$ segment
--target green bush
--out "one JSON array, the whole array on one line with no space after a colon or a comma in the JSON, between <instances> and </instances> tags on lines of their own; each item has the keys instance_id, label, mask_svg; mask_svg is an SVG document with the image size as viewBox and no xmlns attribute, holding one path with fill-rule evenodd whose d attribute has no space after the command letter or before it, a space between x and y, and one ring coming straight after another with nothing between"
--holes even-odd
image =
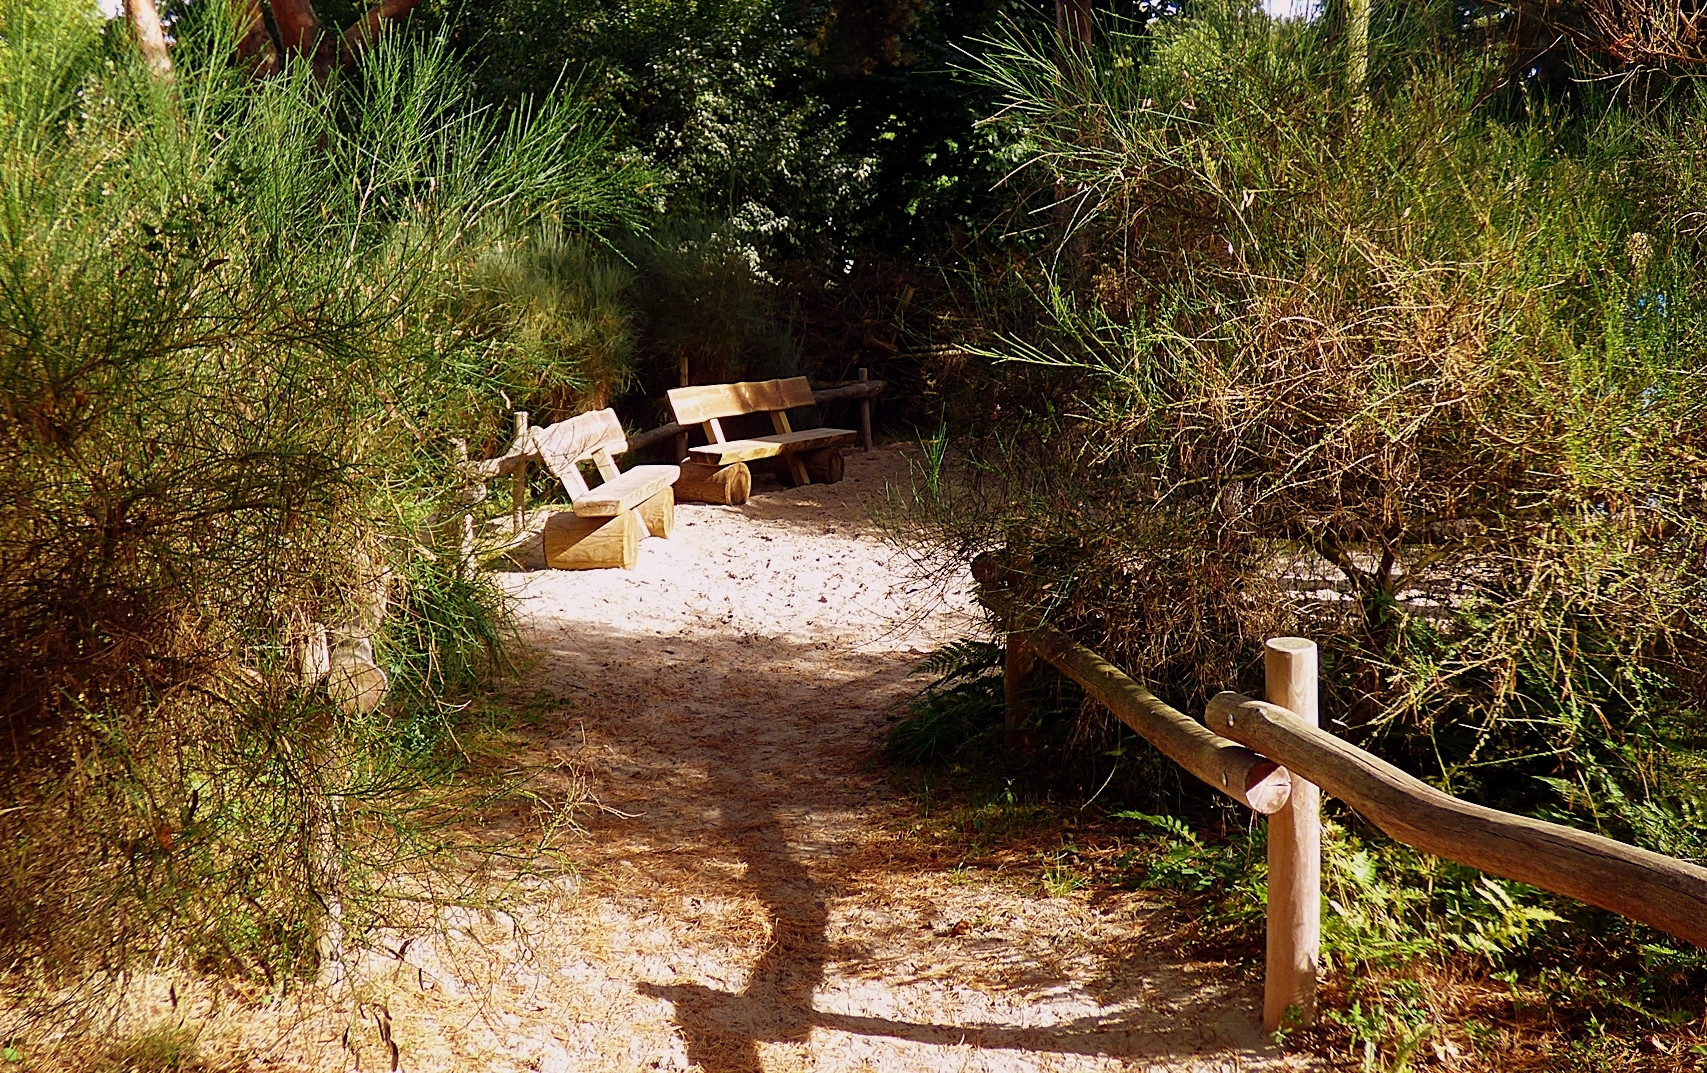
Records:
<instances>
[{"instance_id":1,"label":"green bush","mask_svg":"<svg viewBox=\"0 0 1707 1073\"><path fill-rule=\"evenodd\" d=\"M1699 356L1707 343L1699 204L1707 110L1690 87L1636 101L1583 86L1554 101L1539 83L1513 88L1501 45L1460 32L1441 4L1380 7L1366 99L1348 91L1338 14L1315 24L1275 23L1236 5L1205 2L1149 24L1107 22L1093 49L1072 52L1018 31L993 40L973 74L1001 98L991 122L1030 163L1020 176L1047 256L982 277L963 349L982 359L946 369L964 382L963 478L919 497L911 522L922 556L1005 550L1025 604L1189 712L1224 687L1260 693L1260 641L1300 633L1323 646L1323 724L1454 793L1700 860L1707 856L1701 784L1707 709L1707 398ZM1557 998L1551 1032L1654 1031L1699 1006L1700 966L1676 962L1662 983L1649 975L1647 946L1672 949L1648 930L1397 847L1354 828L1329 838L1327 952L1335 970L1332 1014L1377 1068L1399 1068L1455 1010L1403 979L1419 972L1511 973L1512 993ZM1212 932L1250 942L1261 910L1262 874L1255 843L1206 844L1180 826L1157 855L1129 862L1151 882L1204 896ZM1180 804L1139 764L1110 796L1198 818L1213 805L1206 789ZM1058 739L1085 758L1125 735L1102 713L1103 732ZM1559 982L1587 960L1604 967L1598 984L1571 991Z\"/></svg>"},{"instance_id":2,"label":"green bush","mask_svg":"<svg viewBox=\"0 0 1707 1073\"><path fill-rule=\"evenodd\" d=\"M994 377L1043 383L1044 406L1004 396L1014 410L968 446L973 480L969 495L935 506L934 541L969 552L999 543L1028 568L1035 607L1139 677L1165 685L1190 707L1247 679L1262 637L1300 631L1324 645L1326 718L1344 732L1453 789L1514 808L1553 807L1626 836L1641 830L1637 804L1680 818L1698 807L1686 780L1707 702L1701 608L1707 607L1707 397L1702 391L1701 253L1693 220L1702 116L1688 97L1663 117L1639 118L1611 103L1591 121L1543 114L1514 126L1490 120L1475 105L1490 66L1430 38L1430 8L1390 35L1412 51L1386 55L1366 117L1343 99L1328 26L1268 26L1261 17L1212 5L1148 31L1116 32L1082 58L1013 36L991 52L983 77L1005 95L1000 121L1030 154L1043 198L1073 190L1056 268L1031 274L1042 303L1034 324L984 341Z\"/></svg>"},{"instance_id":3,"label":"green bush","mask_svg":"<svg viewBox=\"0 0 1707 1073\"><path fill-rule=\"evenodd\" d=\"M491 288L492 259L539 235L543 220L575 236L641 227L648 174L610 156L606 129L583 103L558 95L501 117L478 107L442 39L383 39L355 69L322 85L300 70L254 84L233 69L222 5L193 5L174 26L176 81L151 80L124 33L73 0L0 2L0 388L0 614L6 624L0 683L6 726L0 771L0 936L14 1013L42 1013L44 998L162 957L277 979L311 969L330 905L341 904L350 941L402 904L384 896L432 846L417 789L453 761L446 732L501 654L500 602L491 586L466 579L432 523L458 496L448 439L491 443L501 435L505 386L542 390L609 378L585 348L564 350L551 372L525 350L534 296ZM371 716L347 716L300 682L293 657L308 622L370 628L376 601L391 608L372 641L394 684L390 701Z\"/></svg>"},{"instance_id":4,"label":"green bush","mask_svg":"<svg viewBox=\"0 0 1707 1073\"><path fill-rule=\"evenodd\" d=\"M950 760L986 744L1002 725L1003 711L1002 646L988 642L967 640L945 646L920 665L919 671L938 677L910 703L906 716L887 733L884 752L901 763L918 764Z\"/></svg>"}]
</instances>

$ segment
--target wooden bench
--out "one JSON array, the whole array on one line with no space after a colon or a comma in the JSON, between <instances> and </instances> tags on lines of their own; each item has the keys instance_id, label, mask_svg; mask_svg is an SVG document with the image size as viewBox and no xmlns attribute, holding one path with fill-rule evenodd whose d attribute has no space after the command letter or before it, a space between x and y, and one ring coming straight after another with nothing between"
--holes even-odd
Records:
<instances>
[{"instance_id":1,"label":"wooden bench","mask_svg":"<svg viewBox=\"0 0 1707 1073\"><path fill-rule=\"evenodd\" d=\"M674 522L674 486L680 471L676 465L643 465L621 472L613 457L627 450L626 437L613 409L590 412L554 425L529 429L523 451L536 457L563 484L571 499L572 511L551 514L544 531L546 562L554 568L575 569L614 567L632 568L637 558L639 542L645 534L668 538ZM578 464L591 459L603 479L597 487L589 487Z\"/></svg>"},{"instance_id":2,"label":"wooden bench","mask_svg":"<svg viewBox=\"0 0 1707 1073\"><path fill-rule=\"evenodd\" d=\"M814 395L804 376L786 379L669 389L668 395L677 422L682 425L701 424L709 442L689 449L684 465L700 472L684 473L696 485L715 478L717 472L755 460L781 457L796 485L812 484L808 458L822 482L838 480L841 474L841 449L854 442L857 435L853 430L822 428L793 431L786 410L814 405ZM769 413L775 434L730 440L724 435L721 419L757 413Z\"/></svg>"}]
</instances>

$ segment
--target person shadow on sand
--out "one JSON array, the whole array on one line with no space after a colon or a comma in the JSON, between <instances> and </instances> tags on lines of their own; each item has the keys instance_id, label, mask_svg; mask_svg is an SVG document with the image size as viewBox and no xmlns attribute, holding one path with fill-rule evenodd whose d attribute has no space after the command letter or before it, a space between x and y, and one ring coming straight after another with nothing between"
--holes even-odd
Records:
<instances>
[{"instance_id":1,"label":"person shadow on sand","mask_svg":"<svg viewBox=\"0 0 1707 1073\"><path fill-rule=\"evenodd\" d=\"M813 997L822 978L826 959L826 901L801 862L771 848L782 840L773 822L746 829L739 847L748 865L747 875L765 905L772 922L770 941L753 969L747 986L739 995L699 985L638 985L640 993L672 1002L689 1061L709 1073L763 1073L758 1043L806 1043L814 1023Z\"/></svg>"}]
</instances>

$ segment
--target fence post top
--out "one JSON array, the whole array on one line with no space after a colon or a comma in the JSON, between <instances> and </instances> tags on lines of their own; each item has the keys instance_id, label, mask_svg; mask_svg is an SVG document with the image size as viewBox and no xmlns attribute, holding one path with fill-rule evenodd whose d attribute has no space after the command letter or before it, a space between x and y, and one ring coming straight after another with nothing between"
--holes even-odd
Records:
<instances>
[{"instance_id":1,"label":"fence post top","mask_svg":"<svg viewBox=\"0 0 1707 1073\"><path fill-rule=\"evenodd\" d=\"M1299 653L1314 651L1317 647L1316 643L1308 639L1299 637L1279 637L1268 639L1265 643L1265 648L1276 652Z\"/></svg>"}]
</instances>

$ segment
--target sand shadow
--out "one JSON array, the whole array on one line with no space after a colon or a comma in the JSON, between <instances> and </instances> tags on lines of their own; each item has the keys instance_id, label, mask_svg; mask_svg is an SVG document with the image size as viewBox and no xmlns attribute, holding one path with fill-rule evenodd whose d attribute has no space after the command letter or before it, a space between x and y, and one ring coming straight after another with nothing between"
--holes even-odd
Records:
<instances>
[{"instance_id":1,"label":"sand shadow","mask_svg":"<svg viewBox=\"0 0 1707 1073\"><path fill-rule=\"evenodd\" d=\"M895 669L870 656L864 670L822 687L800 685L802 669L826 658L810 640L706 635L661 637L591 629L531 638L543 653L579 682L602 679L583 721L610 766L599 792L605 810L588 823L588 834L665 891L710 883L722 894L755 898L769 924L769 937L740 990L634 981L638 993L668 1001L689 1061L709 1073L758 1073L762 1068L761 1043L806 1043L815 1028L948 1047L966 1044L1010 1051L1156 1059L1191 1052L1212 1041L1176 1029L1190 1015L1215 1020L1227 993L1190 995L1163 1011L1144 1007L1139 972L1073 984L1119 1012L1040 1026L992 1023L940 1024L820 1011L814 1005L831 961L868 979L886 979L891 968L831 941L829 905L853 887L881 884L883 871L912 874L917 862L844 859L833 839L802 817L820 806L833 811L837 781L857 774L872 756L882 719L867 715L888 706L881 693L894 690ZM710 874L706 862L732 856L740 866ZM755 697L753 682L776 692ZM633 697L634 703L607 703L614 697Z\"/></svg>"}]
</instances>

